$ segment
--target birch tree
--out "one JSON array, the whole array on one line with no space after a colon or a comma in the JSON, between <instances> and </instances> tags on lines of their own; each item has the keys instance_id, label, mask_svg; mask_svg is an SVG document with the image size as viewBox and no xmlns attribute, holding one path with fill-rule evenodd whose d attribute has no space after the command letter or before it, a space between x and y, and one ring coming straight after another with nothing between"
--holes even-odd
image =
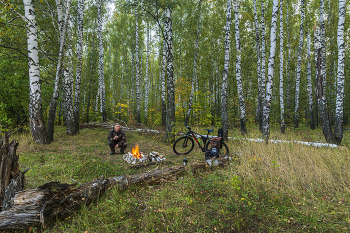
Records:
<instances>
[{"instance_id":1,"label":"birch tree","mask_svg":"<svg viewBox=\"0 0 350 233\"><path fill-rule=\"evenodd\" d=\"M287 99L287 108L289 111L290 107L290 87L289 83L290 77L290 62L291 54L290 31L289 23L288 23L287 23L288 39L288 53L287 70L287 91L286 95ZM286 15L287 22L290 22L289 21L289 9L288 0L287 2L287 17Z\"/></svg>"},{"instance_id":2,"label":"birch tree","mask_svg":"<svg viewBox=\"0 0 350 233\"><path fill-rule=\"evenodd\" d=\"M284 84L283 69L283 58L284 54L283 39L283 2L284 1L280 0L280 55L280 68L279 72L280 78L279 86L280 90L279 89L280 101L280 123L281 133L284 134L285 132L284 111L284 96L283 88Z\"/></svg>"},{"instance_id":3,"label":"birch tree","mask_svg":"<svg viewBox=\"0 0 350 233\"><path fill-rule=\"evenodd\" d=\"M75 88L75 92L74 113L74 125L72 125L71 130L71 131L73 135L78 133L79 131L79 122L80 116L79 118L80 97L81 75L82 69L82 61L83 39L83 22L84 16L85 0L78 0L77 22L78 28L77 34L78 38L77 43L77 50L76 54L77 58ZM84 103L85 101L85 91L84 93Z\"/></svg>"},{"instance_id":4,"label":"birch tree","mask_svg":"<svg viewBox=\"0 0 350 233\"><path fill-rule=\"evenodd\" d=\"M227 10L226 17L225 38L225 49L224 47L225 53L224 63L223 78L222 82L221 99L221 104L222 120L223 136L227 141L228 135L228 127L229 125L228 120L227 103L228 95L227 91L228 83L228 77L230 61L230 37L231 15L232 8L231 4L231 0L227 0Z\"/></svg>"},{"instance_id":5,"label":"birch tree","mask_svg":"<svg viewBox=\"0 0 350 233\"><path fill-rule=\"evenodd\" d=\"M167 6L166 11L166 18L164 26L164 29L166 33L167 55L167 103L166 136L166 140L171 143L175 141L175 135L174 131L175 121L175 94L174 75L173 52L172 44L173 46L172 24L171 11L170 6Z\"/></svg>"},{"instance_id":6,"label":"birch tree","mask_svg":"<svg viewBox=\"0 0 350 233\"><path fill-rule=\"evenodd\" d=\"M194 56L193 71L191 87L191 94L190 94L188 107L185 123L188 124L192 107L194 94L195 89L195 85L197 78L197 64L198 48L200 31L201 17L201 4L202 0L199 1L198 11L199 11L198 15L197 34L194 49Z\"/></svg>"},{"instance_id":7,"label":"birch tree","mask_svg":"<svg viewBox=\"0 0 350 233\"><path fill-rule=\"evenodd\" d=\"M297 70L296 82L295 97L295 102L294 121L294 128L299 128L299 105L300 99L299 101L300 91L300 84L301 66L302 54L303 42L304 38L303 37L304 33L303 32L304 10L304 0L301 0L300 4L301 12L300 34L300 35L298 51Z\"/></svg>"},{"instance_id":8,"label":"birch tree","mask_svg":"<svg viewBox=\"0 0 350 233\"><path fill-rule=\"evenodd\" d=\"M148 111L148 105L149 87L149 79L148 75L149 75L148 71L149 67L149 57L150 53L149 42L150 38L149 33L150 33L149 26L149 22L147 22L147 30L146 34L147 38L147 42L146 47L147 51L146 64L145 79L144 84L145 82L145 92L144 107L144 111L145 125L147 125Z\"/></svg>"},{"instance_id":9,"label":"birch tree","mask_svg":"<svg viewBox=\"0 0 350 233\"><path fill-rule=\"evenodd\" d=\"M325 83L325 77L323 71L323 54L322 50L324 49L324 43L322 43L322 27L324 27L323 8L324 3L323 0L321 0L320 5L320 12L319 21L321 26L320 31L320 42L317 51L317 61L316 65L317 73L317 80L316 84L318 103L318 107L322 125L323 131L325 138L328 143L334 143L334 136L329 119L327 107L327 102L324 81Z\"/></svg>"},{"instance_id":10,"label":"birch tree","mask_svg":"<svg viewBox=\"0 0 350 233\"><path fill-rule=\"evenodd\" d=\"M315 128L314 116L313 107L313 93L312 84L311 65L310 58L311 60L310 49L311 51L310 46L311 42L310 35L311 34L307 33L307 73L308 87L307 85L308 91L308 97L309 107L310 125L311 129L314 130Z\"/></svg>"},{"instance_id":11,"label":"birch tree","mask_svg":"<svg viewBox=\"0 0 350 233\"><path fill-rule=\"evenodd\" d=\"M29 78L29 89L30 87L29 96L29 123L32 135L33 141L40 143L48 143L47 133L43 116L42 109L42 100L41 89L40 74L39 57L38 44L37 27L35 14L34 1L32 0L23 0L25 15L25 19L27 26L27 36L28 56Z\"/></svg>"},{"instance_id":12,"label":"birch tree","mask_svg":"<svg viewBox=\"0 0 350 233\"><path fill-rule=\"evenodd\" d=\"M257 113L257 119L259 123L259 127L261 131L262 129L262 92L261 88L262 82L261 73L260 69L261 69L260 45L260 41L259 37L260 33L258 16L257 13L256 0L253 0L254 14L256 34L256 44L257 62L257 66L258 86L258 94Z\"/></svg>"},{"instance_id":13,"label":"birch tree","mask_svg":"<svg viewBox=\"0 0 350 233\"><path fill-rule=\"evenodd\" d=\"M344 30L346 6L346 0L339 0L339 15L337 35L338 55L338 59L337 82L337 92L336 103L335 126L334 134L335 138L335 142L340 146L343 136L343 118L344 112L343 114L344 104L344 95L345 77L344 73L345 59L345 51L344 34Z\"/></svg>"},{"instance_id":14,"label":"birch tree","mask_svg":"<svg viewBox=\"0 0 350 233\"><path fill-rule=\"evenodd\" d=\"M261 71L260 69L261 75L261 81L259 93L260 93L262 100L262 105L260 106L260 110L259 110L262 117L261 121L259 122L259 126L260 130L263 130L263 121L264 117L263 114L263 110L265 103L264 104L265 98L265 85L266 81L265 77L266 71L265 65L266 67L266 60L265 43L266 45L265 36L265 19L264 15L265 13L264 2L265 1L261 0Z\"/></svg>"},{"instance_id":15,"label":"birch tree","mask_svg":"<svg viewBox=\"0 0 350 233\"><path fill-rule=\"evenodd\" d=\"M137 123L141 123L141 117L140 113L141 109L140 104L141 86L141 83L139 71L139 47L138 28L138 17L137 8L135 8L135 50L135 57L136 81L136 105L137 119Z\"/></svg>"},{"instance_id":16,"label":"birch tree","mask_svg":"<svg viewBox=\"0 0 350 233\"><path fill-rule=\"evenodd\" d=\"M245 118L246 112L245 101L243 93L243 89L241 73L241 54L240 41L239 20L240 15L239 14L239 7L240 2L236 1L234 6L235 18L235 30L236 50L236 77L238 93L239 97L240 113L240 129L242 134L246 134L247 133L246 124L246 116Z\"/></svg>"},{"instance_id":17,"label":"birch tree","mask_svg":"<svg viewBox=\"0 0 350 233\"><path fill-rule=\"evenodd\" d=\"M64 91L64 110L65 108L67 130L66 131L67 135L72 135L71 129L74 124L73 109L73 79L72 66L72 62L70 58L65 64L64 71L64 85L63 83ZM68 58L72 57L72 49L70 43L68 43L68 48L66 56ZM68 38L71 38L69 30L71 29L66 29L68 30Z\"/></svg>"},{"instance_id":18,"label":"birch tree","mask_svg":"<svg viewBox=\"0 0 350 233\"><path fill-rule=\"evenodd\" d=\"M166 58L167 58L166 54L167 48L165 39L163 39L163 45L161 61L161 74L160 78L161 94L161 102L162 120L162 126L166 126L166 117L167 113L166 108L166 93L165 76Z\"/></svg>"},{"instance_id":19,"label":"birch tree","mask_svg":"<svg viewBox=\"0 0 350 233\"><path fill-rule=\"evenodd\" d=\"M53 141L55 139L53 138L54 132L54 123L56 115L57 103L57 101L59 96L59 92L60 80L62 75L63 57L64 59L65 50L65 46L66 34L68 25L68 21L70 17L70 10L71 0L67 0L66 12L64 17L64 21L62 22L63 15L62 14L62 5L60 0L56 0L57 9L58 13L58 19L60 31L60 44L58 60L56 68L56 73L54 85L54 89L52 99L50 103L50 106L48 122L48 138L49 142Z\"/></svg>"},{"instance_id":20,"label":"birch tree","mask_svg":"<svg viewBox=\"0 0 350 233\"><path fill-rule=\"evenodd\" d=\"M97 4L98 12L98 28L99 48L99 60L98 64L99 74L99 79L100 99L100 112L102 116L102 121L106 121L107 119L106 109L105 98L105 92L104 71L104 56L103 37L102 33L103 23L103 15L102 10L103 4L102 0L98 0Z\"/></svg>"},{"instance_id":21,"label":"birch tree","mask_svg":"<svg viewBox=\"0 0 350 233\"><path fill-rule=\"evenodd\" d=\"M264 119L263 120L263 138L264 138L266 142L268 142L270 129L270 123L269 125L270 117L270 113L272 94L273 80L274 68L274 64L276 45L277 24L278 6L278 0L273 0L273 7L271 24L270 39L270 53L268 63L268 74L266 82L266 90L264 107L263 114Z\"/></svg>"}]
</instances>

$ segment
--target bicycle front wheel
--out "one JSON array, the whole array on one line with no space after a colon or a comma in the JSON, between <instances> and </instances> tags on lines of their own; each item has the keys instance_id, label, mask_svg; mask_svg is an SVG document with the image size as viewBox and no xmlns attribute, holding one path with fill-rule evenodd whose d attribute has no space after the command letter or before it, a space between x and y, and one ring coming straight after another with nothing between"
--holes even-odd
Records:
<instances>
[{"instance_id":1,"label":"bicycle front wheel","mask_svg":"<svg viewBox=\"0 0 350 233\"><path fill-rule=\"evenodd\" d=\"M178 155L185 155L189 153L193 150L194 146L194 142L192 138L187 136L183 136L176 140L173 146L173 151Z\"/></svg>"},{"instance_id":2,"label":"bicycle front wheel","mask_svg":"<svg viewBox=\"0 0 350 233\"><path fill-rule=\"evenodd\" d=\"M225 142L221 141L220 144L221 144L219 150L218 148L219 156L220 157L225 157L229 155L229 151L228 147ZM206 150L209 150L211 148L210 145L210 140L209 140L206 145Z\"/></svg>"}]
</instances>

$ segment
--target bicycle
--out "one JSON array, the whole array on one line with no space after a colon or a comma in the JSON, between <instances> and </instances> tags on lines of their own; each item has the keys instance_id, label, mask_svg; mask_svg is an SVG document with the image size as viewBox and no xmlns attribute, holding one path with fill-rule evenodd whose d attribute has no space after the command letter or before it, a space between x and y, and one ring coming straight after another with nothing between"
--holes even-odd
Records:
<instances>
[{"instance_id":1,"label":"bicycle","mask_svg":"<svg viewBox=\"0 0 350 233\"><path fill-rule=\"evenodd\" d=\"M185 124L186 128L187 127L188 131L185 136L183 136L176 140L173 146L173 151L178 155L185 155L189 153L193 150L194 146L194 142L193 137L203 152L207 151L208 150L210 146L210 141L213 139L209 139L209 133L210 133L215 129L204 129L208 131L206 136L195 132L191 130L191 127L190 127ZM219 156L225 157L229 154L229 150L227 145L226 144L226 143L221 140L220 145L218 149ZM202 146L198 140L196 136L196 135L200 136L202 141L203 141L203 148Z\"/></svg>"}]
</instances>

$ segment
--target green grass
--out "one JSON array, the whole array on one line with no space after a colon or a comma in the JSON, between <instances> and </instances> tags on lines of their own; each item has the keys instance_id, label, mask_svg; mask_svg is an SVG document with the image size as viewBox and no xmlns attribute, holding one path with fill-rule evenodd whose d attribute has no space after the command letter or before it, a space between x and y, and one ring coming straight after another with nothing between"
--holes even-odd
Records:
<instances>
[{"instance_id":1,"label":"green grass","mask_svg":"<svg viewBox=\"0 0 350 233\"><path fill-rule=\"evenodd\" d=\"M215 168L195 173L188 170L175 182L152 186L133 186L123 191L113 188L95 203L84 207L66 219L60 220L45 232L297 232L350 232L350 188L349 133L345 131L342 148L315 148L292 143L282 144L266 144L235 140L228 141L229 149L235 160L223 168ZM17 139L20 143L17 153L20 157L21 169L30 168L26 175L26 188L35 188L47 182L54 181L69 183L83 183L102 176L111 177L123 174L131 174L154 169L155 166L137 170L128 169L121 155L110 155L106 140L108 129L82 129L79 135L72 137L65 135L65 127L56 127L55 141L49 145L40 145L31 143L30 134L16 135L10 139ZM142 152L158 151L166 156L168 162L160 167L174 166L182 163L184 156L176 156L172 150L172 145L163 142L163 135L128 132L127 139L129 146L127 150L138 143ZM301 131L287 129L286 135L280 135L277 129L271 132L271 139L318 141L323 141L323 136L320 129L312 131L304 127ZM204 154L197 147L188 157L189 162L204 160ZM250 129L247 138L257 138L262 135L255 129ZM229 136L242 137L237 130L231 130ZM205 133L203 128L192 127L199 133ZM184 132L184 127L179 126L179 131Z\"/></svg>"}]
</instances>

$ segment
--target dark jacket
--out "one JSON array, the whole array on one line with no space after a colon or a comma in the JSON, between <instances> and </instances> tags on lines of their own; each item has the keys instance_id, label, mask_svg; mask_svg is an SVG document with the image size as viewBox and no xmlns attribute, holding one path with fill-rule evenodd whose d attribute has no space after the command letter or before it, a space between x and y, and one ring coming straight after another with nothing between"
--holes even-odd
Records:
<instances>
[{"instance_id":1,"label":"dark jacket","mask_svg":"<svg viewBox=\"0 0 350 233\"><path fill-rule=\"evenodd\" d=\"M118 131L120 132L116 132L114 128L109 132L107 139L108 139L108 144L111 145L113 144L114 145L118 144L120 147L124 146L125 143L126 145L126 136L124 132L120 130ZM118 138L116 140L112 139L116 136L118 136Z\"/></svg>"}]
</instances>

